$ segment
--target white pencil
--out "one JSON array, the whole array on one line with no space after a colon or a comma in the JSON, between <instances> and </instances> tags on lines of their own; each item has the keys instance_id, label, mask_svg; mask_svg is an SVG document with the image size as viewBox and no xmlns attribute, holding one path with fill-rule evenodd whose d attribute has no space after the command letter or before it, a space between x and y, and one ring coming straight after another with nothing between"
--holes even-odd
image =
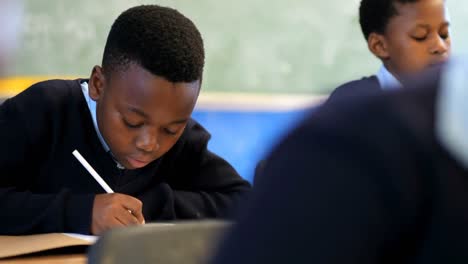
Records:
<instances>
[{"instance_id":1,"label":"white pencil","mask_svg":"<svg viewBox=\"0 0 468 264\"><path fill-rule=\"evenodd\" d=\"M114 193L114 192L110 187L101 177L91 166L76 149L72 153L76 158L85 168L91 175L100 185L107 193Z\"/></svg>"},{"instance_id":2,"label":"white pencil","mask_svg":"<svg viewBox=\"0 0 468 264\"><path fill-rule=\"evenodd\" d=\"M76 158L85 168L91 175L100 185L107 193L114 193L114 192L110 187L102 178L92 167L77 150L74 150L72 153ZM131 214L133 214L133 211L129 209L126 210Z\"/></svg>"}]
</instances>

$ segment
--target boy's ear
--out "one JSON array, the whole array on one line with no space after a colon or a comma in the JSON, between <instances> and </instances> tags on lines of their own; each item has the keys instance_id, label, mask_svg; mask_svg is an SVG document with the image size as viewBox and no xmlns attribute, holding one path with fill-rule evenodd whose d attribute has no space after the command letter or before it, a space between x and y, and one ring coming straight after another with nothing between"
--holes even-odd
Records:
<instances>
[{"instance_id":1,"label":"boy's ear","mask_svg":"<svg viewBox=\"0 0 468 264\"><path fill-rule=\"evenodd\" d=\"M371 52L376 56L382 60L388 59L389 57L386 40L384 36L384 35L373 32L369 34L368 41L368 47Z\"/></svg>"},{"instance_id":2,"label":"boy's ear","mask_svg":"<svg viewBox=\"0 0 468 264\"><path fill-rule=\"evenodd\" d=\"M92 73L88 84L89 92L89 96L95 101L96 101L103 95L105 83L106 80L101 67L99 66L94 66L92 70Z\"/></svg>"}]
</instances>

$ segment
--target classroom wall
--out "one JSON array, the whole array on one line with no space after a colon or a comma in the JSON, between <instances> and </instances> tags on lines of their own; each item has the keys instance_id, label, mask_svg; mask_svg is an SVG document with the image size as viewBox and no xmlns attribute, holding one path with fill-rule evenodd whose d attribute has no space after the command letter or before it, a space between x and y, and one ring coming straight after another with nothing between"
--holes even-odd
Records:
<instances>
[{"instance_id":1,"label":"classroom wall","mask_svg":"<svg viewBox=\"0 0 468 264\"><path fill-rule=\"evenodd\" d=\"M193 114L194 118L210 131L212 137L208 146L210 150L227 160L237 171L244 178L253 184L255 173L255 169L260 160L262 160L285 134L289 132L289 128L301 120L307 111L303 109L293 109L286 111L260 111L256 110L244 111L236 111L196 109Z\"/></svg>"},{"instance_id":2,"label":"classroom wall","mask_svg":"<svg viewBox=\"0 0 468 264\"><path fill-rule=\"evenodd\" d=\"M129 0L98 1L90 0L24 0L26 10L24 28L24 40L18 50L17 64L8 71L12 75L48 75L87 76L92 66L100 63L104 42L111 23L119 13L131 6L144 3L154 3L175 7L188 16L197 24L205 39L207 57L204 84L204 91L221 91L273 93L326 93L342 82L375 72L380 64L369 54L358 25L357 11L359 0L333 0L321 1L299 0L251 0L231 1L209 0L161 0L157 1ZM452 16L455 54L464 53L468 44L468 33L465 28L468 21L468 0L447 0Z\"/></svg>"}]
</instances>

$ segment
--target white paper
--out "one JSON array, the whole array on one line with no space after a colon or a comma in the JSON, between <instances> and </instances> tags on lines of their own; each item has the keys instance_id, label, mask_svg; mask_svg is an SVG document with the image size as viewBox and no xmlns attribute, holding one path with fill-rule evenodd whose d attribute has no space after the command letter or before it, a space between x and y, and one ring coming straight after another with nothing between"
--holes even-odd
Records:
<instances>
[{"instance_id":1,"label":"white paper","mask_svg":"<svg viewBox=\"0 0 468 264\"><path fill-rule=\"evenodd\" d=\"M62 233L65 235L75 238L84 240L90 242L94 243L99 238L96 236L90 235L86 235L75 233Z\"/></svg>"}]
</instances>

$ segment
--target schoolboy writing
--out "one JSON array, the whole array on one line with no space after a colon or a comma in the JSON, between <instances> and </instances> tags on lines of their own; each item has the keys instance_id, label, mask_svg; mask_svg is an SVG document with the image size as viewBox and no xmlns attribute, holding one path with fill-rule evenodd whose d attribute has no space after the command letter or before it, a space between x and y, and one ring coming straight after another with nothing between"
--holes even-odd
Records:
<instances>
[{"instance_id":1,"label":"schoolboy writing","mask_svg":"<svg viewBox=\"0 0 468 264\"><path fill-rule=\"evenodd\" d=\"M364 94L378 93L382 91L401 87L401 80L407 75L415 74L433 65L446 61L450 54L451 42L449 28L449 17L445 0L362 0L360 4L359 13L360 26L368 45L369 50L383 62L378 74L344 84L334 90L330 96L330 101L339 98L358 96Z\"/></svg>"},{"instance_id":2,"label":"schoolboy writing","mask_svg":"<svg viewBox=\"0 0 468 264\"><path fill-rule=\"evenodd\" d=\"M105 47L101 66L95 66L89 79L69 80L52 80L38 83L0 105L0 138L2 145L0 152L0 209L5 212L0 221L0 234L25 234L51 232L69 232L98 234L115 227L141 224L150 221L225 217L233 204L250 190L250 185L224 160L206 148L211 134L190 117L200 91L204 62L204 48L201 36L193 22L174 9L153 5L133 7L121 14L112 25ZM76 149L116 193L107 194L72 153Z\"/></svg>"}]
</instances>

